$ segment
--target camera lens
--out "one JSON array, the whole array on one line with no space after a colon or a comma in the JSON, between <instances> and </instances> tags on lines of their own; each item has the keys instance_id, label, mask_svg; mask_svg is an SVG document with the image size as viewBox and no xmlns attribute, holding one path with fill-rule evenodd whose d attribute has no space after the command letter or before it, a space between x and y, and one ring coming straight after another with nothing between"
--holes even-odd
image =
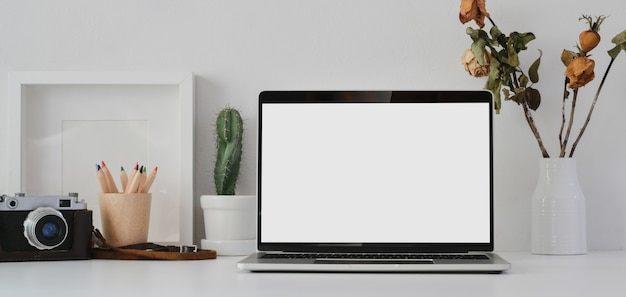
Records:
<instances>
[{"instance_id":1,"label":"camera lens","mask_svg":"<svg viewBox=\"0 0 626 297\"><path fill-rule=\"evenodd\" d=\"M60 229L59 225L53 222L45 222L42 226L41 230L42 234L42 237L46 239L52 239L57 238L60 233Z\"/></svg>"},{"instance_id":2,"label":"camera lens","mask_svg":"<svg viewBox=\"0 0 626 297\"><path fill-rule=\"evenodd\" d=\"M67 236L68 227L66 221L61 213L54 208L46 207L40 207L30 212L24 222L24 234L30 245L40 250L44 250L56 248L64 242Z\"/></svg>"}]
</instances>

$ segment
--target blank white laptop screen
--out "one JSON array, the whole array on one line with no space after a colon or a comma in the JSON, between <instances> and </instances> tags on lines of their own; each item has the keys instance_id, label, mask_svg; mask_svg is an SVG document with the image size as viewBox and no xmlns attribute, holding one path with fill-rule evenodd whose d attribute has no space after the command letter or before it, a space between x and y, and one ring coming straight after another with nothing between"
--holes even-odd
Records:
<instances>
[{"instance_id":1,"label":"blank white laptop screen","mask_svg":"<svg viewBox=\"0 0 626 297\"><path fill-rule=\"evenodd\" d=\"M259 189L261 199L260 242L276 243L491 243L491 129L489 103L463 102L428 103L288 103L262 105L262 133L260 171L262 185Z\"/></svg>"}]
</instances>

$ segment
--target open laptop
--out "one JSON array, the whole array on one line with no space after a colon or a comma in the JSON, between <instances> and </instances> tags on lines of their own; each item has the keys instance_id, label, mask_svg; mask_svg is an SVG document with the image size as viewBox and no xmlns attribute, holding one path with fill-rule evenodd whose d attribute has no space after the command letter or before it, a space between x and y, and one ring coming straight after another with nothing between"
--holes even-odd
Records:
<instances>
[{"instance_id":1,"label":"open laptop","mask_svg":"<svg viewBox=\"0 0 626 297\"><path fill-rule=\"evenodd\" d=\"M485 91L266 91L259 94L258 135L258 252L240 261L238 268L252 271L353 271L376 272L388 271L407 272L501 272L510 268L510 264L492 252L494 247L492 148L492 93Z\"/></svg>"}]
</instances>

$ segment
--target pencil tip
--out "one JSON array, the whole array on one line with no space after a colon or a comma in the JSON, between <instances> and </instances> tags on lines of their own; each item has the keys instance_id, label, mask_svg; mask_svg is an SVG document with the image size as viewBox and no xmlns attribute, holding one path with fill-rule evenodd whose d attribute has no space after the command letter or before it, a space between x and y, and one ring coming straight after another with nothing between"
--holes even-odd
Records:
<instances>
[{"instance_id":1,"label":"pencil tip","mask_svg":"<svg viewBox=\"0 0 626 297\"><path fill-rule=\"evenodd\" d=\"M99 164L96 164L96 169L98 170L102 169L101 168Z\"/></svg>"},{"instance_id":2,"label":"pencil tip","mask_svg":"<svg viewBox=\"0 0 626 297\"><path fill-rule=\"evenodd\" d=\"M106 167L106 165L104 161L100 162L102 163L102 167Z\"/></svg>"},{"instance_id":3,"label":"pencil tip","mask_svg":"<svg viewBox=\"0 0 626 297\"><path fill-rule=\"evenodd\" d=\"M124 167L122 165L121 167L121 171L125 171Z\"/></svg>"}]
</instances>

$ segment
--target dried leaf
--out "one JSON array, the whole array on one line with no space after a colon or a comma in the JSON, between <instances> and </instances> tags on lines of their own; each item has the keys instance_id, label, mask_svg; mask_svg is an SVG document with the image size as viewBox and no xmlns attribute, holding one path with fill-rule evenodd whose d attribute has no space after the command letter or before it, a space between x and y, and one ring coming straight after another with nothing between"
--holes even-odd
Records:
<instances>
[{"instance_id":1,"label":"dried leaf","mask_svg":"<svg viewBox=\"0 0 626 297\"><path fill-rule=\"evenodd\" d=\"M469 26L466 30L466 34L468 34L474 42L475 41L481 39L488 40L490 39L487 33L483 30L477 30L470 27Z\"/></svg>"},{"instance_id":2,"label":"dried leaf","mask_svg":"<svg viewBox=\"0 0 626 297\"><path fill-rule=\"evenodd\" d=\"M496 59L492 59L491 64L490 73L486 83L485 84L484 88L491 91L494 97L494 108L497 114L499 114L501 106L501 92L502 82L500 79L499 63Z\"/></svg>"},{"instance_id":3,"label":"dried leaf","mask_svg":"<svg viewBox=\"0 0 626 297\"><path fill-rule=\"evenodd\" d=\"M530 81L533 83L537 83L539 80L538 70L540 65L540 61L542 56L542 52L543 51L539 50L540 55L539 56L533 63L530 67L528 72L529 72Z\"/></svg>"},{"instance_id":4,"label":"dried leaf","mask_svg":"<svg viewBox=\"0 0 626 297\"><path fill-rule=\"evenodd\" d=\"M622 45L626 44L626 30L623 31L612 38L611 42L616 44L618 45Z\"/></svg>"},{"instance_id":5,"label":"dried leaf","mask_svg":"<svg viewBox=\"0 0 626 297\"><path fill-rule=\"evenodd\" d=\"M529 80L528 76L527 76L523 74L519 77L519 83L521 87L526 87L528 84Z\"/></svg>"},{"instance_id":6,"label":"dried leaf","mask_svg":"<svg viewBox=\"0 0 626 297\"><path fill-rule=\"evenodd\" d=\"M622 49L622 46L618 45L615 46L615 47L608 51L609 56L613 59L614 59L618 56Z\"/></svg>"},{"instance_id":7,"label":"dried leaf","mask_svg":"<svg viewBox=\"0 0 626 297\"><path fill-rule=\"evenodd\" d=\"M495 46L501 45L499 41L503 38L505 38L504 34L501 32L497 26L493 26L490 31L490 33L492 37L492 45Z\"/></svg>"},{"instance_id":8,"label":"dried leaf","mask_svg":"<svg viewBox=\"0 0 626 297\"><path fill-rule=\"evenodd\" d=\"M564 65L565 66L567 67L575 57L575 53L571 51L567 50L564 49L561 55L561 60Z\"/></svg>"},{"instance_id":9,"label":"dried leaf","mask_svg":"<svg viewBox=\"0 0 626 297\"><path fill-rule=\"evenodd\" d=\"M615 36L611 41L611 42L616 44L616 46L612 49L608 51L609 56L614 59L618 56L621 50L622 50L626 51L626 30L625 30Z\"/></svg>"},{"instance_id":10,"label":"dried leaf","mask_svg":"<svg viewBox=\"0 0 626 297\"><path fill-rule=\"evenodd\" d=\"M533 88L528 88L526 89L524 93L525 93L526 103L527 103L529 108L533 110L537 110L539 108L541 101L541 96L539 91Z\"/></svg>"},{"instance_id":11,"label":"dried leaf","mask_svg":"<svg viewBox=\"0 0 626 297\"><path fill-rule=\"evenodd\" d=\"M531 41L535 39L535 35L533 33L529 32L525 33L513 32L510 35L508 42L513 49L518 53L522 50L526 50L527 49L526 45Z\"/></svg>"},{"instance_id":12,"label":"dried leaf","mask_svg":"<svg viewBox=\"0 0 626 297\"><path fill-rule=\"evenodd\" d=\"M483 39L479 39L472 43L471 48L472 52L476 58L478 62L479 65L483 66L488 65L488 61L487 63L488 58L485 57L485 51L486 41Z\"/></svg>"},{"instance_id":13,"label":"dried leaf","mask_svg":"<svg viewBox=\"0 0 626 297\"><path fill-rule=\"evenodd\" d=\"M518 67L520 64L519 57L517 53L517 51L515 51L513 44L509 44L508 49L508 64L512 67Z\"/></svg>"}]
</instances>

